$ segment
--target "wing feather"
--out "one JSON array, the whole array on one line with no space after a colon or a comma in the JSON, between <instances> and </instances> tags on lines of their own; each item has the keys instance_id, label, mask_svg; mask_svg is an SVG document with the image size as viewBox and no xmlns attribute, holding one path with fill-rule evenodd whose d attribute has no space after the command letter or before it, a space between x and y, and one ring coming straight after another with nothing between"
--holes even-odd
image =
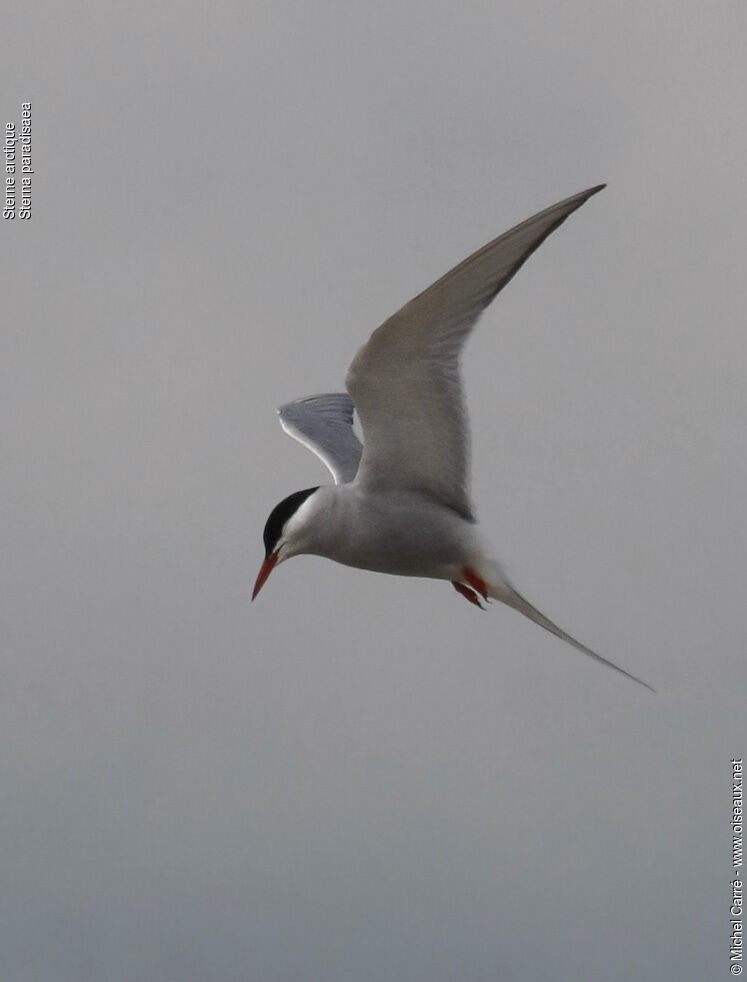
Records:
<instances>
[{"instance_id":1,"label":"wing feather","mask_svg":"<svg viewBox=\"0 0 747 982\"><path fill-rule=\"evenodd\" d=\"M334 393L302 398L284 405L277 410L283 430L318 456L332 473L336 484L348 483L355 479L363 449L353 429L353 403L348 393Z\"/></svg>"},{"instance_id":2,"label":"wing feather","mask_svg":"<svg viewBox=\"0 0 747 982\"><path fill-rule=\"evenodd\" d=\"M545 209L484 246L422 292L376 329L351 363L345 382L361 421L364 447L356 482L371 488L395 488L420 491L434 497L467 517L472 517L468 485L469 433L458 360L465 340L482 312L539 246L570 214L606 185L598 185Z\"/></svg>"}]
</instances>

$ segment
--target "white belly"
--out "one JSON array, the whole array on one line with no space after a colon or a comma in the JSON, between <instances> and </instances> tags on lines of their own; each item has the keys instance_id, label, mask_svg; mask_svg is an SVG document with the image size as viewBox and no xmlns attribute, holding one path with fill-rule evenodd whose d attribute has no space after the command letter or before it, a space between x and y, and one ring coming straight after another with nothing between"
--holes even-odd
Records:
<instances>
[{"instance_id":1,"label":"white belly","mask_svg":"<svg viewBox=\"0 0 747 982\"><path fill-rule=\"evenodd\" d=\"M334 523L336 527L326 542L321 543L317 553L349 566L394 574L448 579L461 578L462 567L480 562L483 554L475 524L467 521L458 514L418 494L408 492L384 493L362 492L351 487L338 488L340 507Z\"/></svg>"}]
</instances>

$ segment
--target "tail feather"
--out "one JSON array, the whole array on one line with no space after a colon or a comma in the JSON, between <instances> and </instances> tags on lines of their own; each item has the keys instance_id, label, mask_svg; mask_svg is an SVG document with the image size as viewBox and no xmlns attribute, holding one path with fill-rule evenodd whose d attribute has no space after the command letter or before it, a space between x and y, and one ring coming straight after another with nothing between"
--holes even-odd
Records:
<instances>
[{"instance_id":1,"label":"tail feather","mask_svg":"<svg viewBox=\"0 0 747 982\"><path fill-rule=\"evenodd\" d=\"M656 692L654 688L644 681L628 672L619 666L604 658L572 637L551 621L531 604L504 579L497 587L490 586L490 596L497 599L521 613L546 630L596 661L612 669L643 686L651 691Z\"/></svg>"}]
</instances>

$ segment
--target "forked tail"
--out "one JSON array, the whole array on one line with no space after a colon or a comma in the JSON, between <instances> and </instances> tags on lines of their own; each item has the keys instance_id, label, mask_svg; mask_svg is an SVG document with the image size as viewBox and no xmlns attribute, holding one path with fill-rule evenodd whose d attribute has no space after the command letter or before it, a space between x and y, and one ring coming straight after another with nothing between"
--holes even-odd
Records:
<instances>
[{"instance_id":1,"label":"forked tail","mask_svg":"<svg viewBox=\"0 0 747 982\"><path fill-rule=\"evenodd\" d=\"M496 599L515 609L546 630L588 656L652 691L657 692L649 684L608 660L604 658L572 637L551 621L526 600L502 575L502 570L496 566L496 576L491 578L492 582L488 587L488 594L491 598Z\"/></svg>"}]
</instances>

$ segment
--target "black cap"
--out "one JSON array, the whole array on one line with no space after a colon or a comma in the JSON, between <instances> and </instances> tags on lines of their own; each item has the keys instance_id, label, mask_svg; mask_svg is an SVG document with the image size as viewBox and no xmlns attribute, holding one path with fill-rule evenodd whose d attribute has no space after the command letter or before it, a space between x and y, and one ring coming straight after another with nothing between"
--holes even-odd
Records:
<instances>
[{"instance_id":1,"label":"black cap","mask_svg":"<svg viewBox=\"0 0 747 982\"><path fill-rule=\"evenodd\" d=\"M319 486L295 492L276 505L268 517L263 534L263 538L267 557L274 551L283 529L287 521L307 498L317 490Z\"/></svg>"}]
</instances>

